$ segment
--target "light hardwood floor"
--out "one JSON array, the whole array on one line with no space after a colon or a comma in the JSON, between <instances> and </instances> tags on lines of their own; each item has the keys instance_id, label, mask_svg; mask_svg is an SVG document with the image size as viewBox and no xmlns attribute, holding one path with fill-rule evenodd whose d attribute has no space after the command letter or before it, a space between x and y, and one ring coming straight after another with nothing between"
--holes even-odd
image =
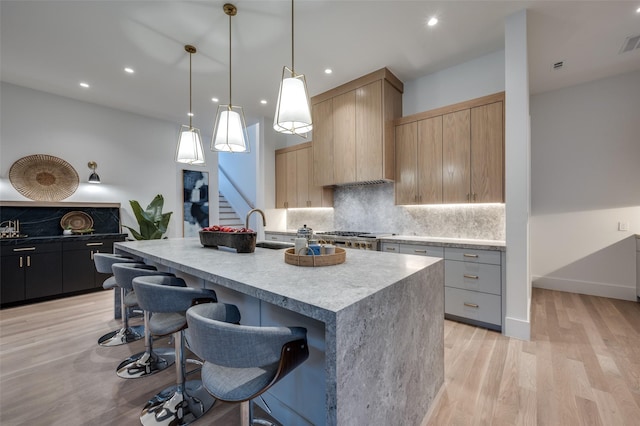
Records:
<instances>
[{"instance_id":1,"label":"light hardwood floor","mask_svg":"<svg viewBox=\"0 0 640 426\"><path fill-rule=\"evenodd\" d=\"M498 333L445 320L445 383L424 425L596 425L611 426L640 424L640 304L636 303L546 290L534 289L532 307L532 339L528 342L507 338ZM114 375L115 366L126 357L143 349L142 342L111 348L98 347L96 340L100 335L119 326L113 318L112 292L100 292L0 311L0 425L17 425L137 425L140 409L155 392L174 383L174 369L140 380L123 380ZM239 424L239 411L235 405L217 403L213 410L195 424L223 426Z\"/></svg>"}]
</instances>

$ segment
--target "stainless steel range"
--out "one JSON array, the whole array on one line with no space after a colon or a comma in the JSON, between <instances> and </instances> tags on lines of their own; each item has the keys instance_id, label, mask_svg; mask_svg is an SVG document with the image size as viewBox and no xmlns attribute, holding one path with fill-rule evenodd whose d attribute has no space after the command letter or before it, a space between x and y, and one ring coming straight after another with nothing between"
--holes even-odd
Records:
<instances>
[{"instance_id":1,"label":"stainless steel range","mask_svg":"<svg viewBox=\"0 0 640 426\"><path fill-rule=\"evenodd\" d=\"M382 234L384 233L357 232L349 231L328 231L326 232L318 232L315 234L320 243L332 244L338 247L347 248L352 248L364 250L380 250L380 237L394 235L390 233Z\"/></svg>"}]
</instances>

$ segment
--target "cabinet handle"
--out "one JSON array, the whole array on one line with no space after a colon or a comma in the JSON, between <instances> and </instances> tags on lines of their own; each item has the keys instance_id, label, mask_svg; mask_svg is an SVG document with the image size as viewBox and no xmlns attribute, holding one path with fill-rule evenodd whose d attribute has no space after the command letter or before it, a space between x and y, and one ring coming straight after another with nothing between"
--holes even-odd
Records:
<instances>
[{"instance_id":1,"label":"cabinet handle","mask_svg":"<svg viewBox=\"0 0 640 426\"><path fill-rule=\"evenodd\" d=\"M277 237L273 236L271 236L272 241L273 240L277 240Z\"/></svg>"},{"instance_id":2,"label":"cabinet handle","mask_svg":"<svg viewBox=\"0 0 640 426\"><path fill-rule=\"evenodd\" d=\"M386 247L385 250L388 251L394 251L397 250L393 247Z\"/></svg>"},{"instance_id":3,"label":"cabinet handle","mask_svg":"<svg viewBox=\"0 0 640 426\"><path fill-rule=\"evenodd\" d=\"M23 268L23 258L24 257L20 256L19 261L19 267L22 268Z\"/></svg>"},{"instance_id":4,"label":"cabinet handle","mask_svg":"<svg viewBox=\"0 0 640 426\"><path fill-rule=\"evenodd\" d=\"M467 193L466 196L467 201L470 201L470 193Z\"/></svg>"},{"instance_id":5,"label":"cabinet handle","mask_svg":"<svg viewBox=\"0 0 640 426\"><path fill-rule=\"evenodd\" d=\"M475 193L473 193L473 200L475 203L476 199L477 194Z\"/></svg>"},{"instance_id":6,"label":"cabinet handle","mask_svg":"<svg viewBox=\"0 0 640 426\"><path fill-rule=\"evenodd\" d=\"M417 253L421 253L426 254L427 252L428 251L424 250L415 249L414 252Z\"/></svg>"},{"instance_id":7,"label":"cabinet handle","mask_svg":"<svg viewBox=\"0 0 640 426\"><path fill-rule=\"evenodd\" d=\"M101 246L105 244L101 242L95 242L93 243L86 243L86 245L87 247L92 246Z\"/></svg>"},{"instance_id":8,"label":"cabinet handle","mask_svg":"<svg viewBox=\"0 0 640 426\"><path fill-rule=\"evenodd\" d=\"M479 305L477 304L464 302L464 306L470 307L473 308L479 308Z\"/></svg>"},{"instance_id":9,"label":"cabinet handle","mask_svg":"<svg viewBox=\"0 0 640 426\"><path fill-rule=\"evenodd\" d=\"M31 256L27 256L27 267L30 267L31 266L30 257Z\"/></svg>"},{"instance_id":10,"label":"cabinet handle","mask_svg":"<svg viewBox=\"0 0 640 426\"><path fill-rule=\"evenodd\" d=\"M476 279L480 278L476 275L464 274L464 278Z\"/></svg>"},{"instance_id":11,"label":"cabinet handle","mask_svg":"<svg viewBox=\"0 0 640 426\"><path fill-rule=\"evenodd\" d=\"M477 258L480 257L476 254L473 254L465 253L464 252L463 257L473 258Z\"/></svg>"},{"instance_id":12,"label":"cabinet handle","mask_svg":"<svg viewBox=\"0 0 640 426\"><path fill-rule=\"evenodd\" d=\"M14 252L34 251L37 249L34 247L26 247L24 248L14 248L13 251Z\"/></svg>"}]
</instances>

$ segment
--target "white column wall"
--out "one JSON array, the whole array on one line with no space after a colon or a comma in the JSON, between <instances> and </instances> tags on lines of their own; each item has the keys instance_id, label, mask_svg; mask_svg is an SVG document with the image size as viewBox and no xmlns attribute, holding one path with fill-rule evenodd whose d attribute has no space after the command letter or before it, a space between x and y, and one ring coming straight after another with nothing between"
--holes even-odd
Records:
<instances>
[{"instance_id":1,"label":"white column wall","mask_svg":"<svg viewBox=\"0 0 640 426\"><path fill-rule=\"evenodd\" d=\"M504 329L504 335L527 340L530 338L530 318L531 284L529 268L529 227L530 205L530 138L527 27L527 10L522 10L508 17L505 24L505 86L506 90L505 119L505 181L506 247L506 309Z\"/></svg>"}]
</instances>

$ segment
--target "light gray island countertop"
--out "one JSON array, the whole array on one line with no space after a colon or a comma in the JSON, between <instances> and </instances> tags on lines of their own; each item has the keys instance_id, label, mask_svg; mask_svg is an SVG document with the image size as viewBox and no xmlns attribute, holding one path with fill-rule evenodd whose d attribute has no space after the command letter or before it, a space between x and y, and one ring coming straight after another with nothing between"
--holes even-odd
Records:
<instances>
[{"instance_id":1,"label":"light gray island countertop","mask_svg":"<svg viewBox=\"0 0 640 426\"><path fill-rule=\"evenodd\" d=\"M347 425L360 424L387 424L420 425L444 380L443 341L444 294L443 262L438 258L405 255L389 256L380 252L349 250L344 264L319 267L300 267L284 263L284 250L256 249L254 253L240 254L228 249L204 248L196 238L115 243L116 252L127 253L185 278L192 285L214 288L220 301L237 304L241 310L243 324L260 325L300 325L307 328L311 355L308 360L264 395L276 419L288 425L305 424Z\"/></svg>"}]
</instances>

